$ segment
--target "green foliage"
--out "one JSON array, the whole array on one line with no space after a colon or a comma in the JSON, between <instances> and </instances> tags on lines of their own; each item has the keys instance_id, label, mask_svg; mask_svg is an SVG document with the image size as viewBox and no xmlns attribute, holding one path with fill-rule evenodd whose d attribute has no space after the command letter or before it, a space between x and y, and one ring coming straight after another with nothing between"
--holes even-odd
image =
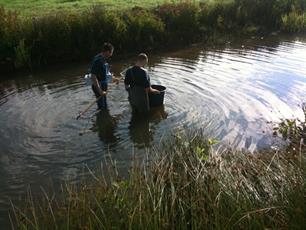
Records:
<instances>
[{"instance_id":1,"label":"green foliage","mask_svg":"<svg viewBox=\"0 0 306 230\"><path fill-rule=\"evenodd\" d=\"M201 24L207 25L210 29L211 30L222 30L222 31L226 30L231 30L235 27L236 13L236 12L240 9L236 8L235 1L233 0L216 0L218 1L207 2L209 3L205 4L203 9L201 13L200 20Z\"/></svg>"},{"instance_id":2,"label":"green foliage","mask_svg":"<svg viewBox=\"0 0 306 230\"><path fill-rule=\"evenodd\" d=\"M0 0L0 5L3 5L6 9L10 10L17 11L23 16L31 16L29 17L37 16L41 17L42 16L50 14L54 14L54 12L68 12L73 14L85 11L93 6L93 5L102 7L108 10L121 11L126 11L134 7L140 6L147 8L152 8L165 3L166 2L170 2L175 3L183 1L181 0L120 0Z\"/></svg>"},{"instance_id":3,"label":"green foliage","mask_svg":"<svg viewBox=\"0 0 306 230\"><path fill-rule=\"evenodd\" d=\"M199 19L199 15L200 9L198 4L184 2L179 4L165 4L155 9L155 12L161 19L165 25L166 30L166 36L168 41L173 44L173 42L180 43L187 43L196 40L200 37Z\"/></svg>"},{"instance_id":4,"label":"green foliage","mask_svg":"<svg viewBox=\"0 0 306 230\"><path fill-rule=\"evenodd\" d=\"M32 42L32 51L35 53L42 53L39 62L43 60L43 63L51 63L55 62L55 60L59 61L63 60L67 56L68 56L71 49L70 28L69 18L68 18L63 15L52 15L39 19L33 19L32 24L33 28L32 39L28 39ZM32 57L36 60L36 55Z\"/></svg>"},{"instance_id":5,"label":"green foliage","mask_svg":"<svg viewBox=\"0 0 306 230\"><path fill-rule=\"evenodd\" d=\"M302 108L304 115L304 120L296 119L286 119L281 122L278 126L274 128L274 130L280 133L285 140L289 140L290 142L289 148L299 149L301 143L306 144L306 104L302 104Z\"/></svg>"},{"instance_id":6,"label":"green foliage","mask_svg":"<svg viewBox=\"0 0 306 230\"><path fill-rule=\"evenodd\" d=\"M293 11L288 14L282 16L282 26L281 26L283 31L292 33L293 32L301 32L306 31L306 15L305 13L301 14L296 12L297 11Z\"/></svg>"},{"instance_id":7,"label":"green foliage","mask_svg":"<svg viewBox=\"0 0 306 230\"><path fill-rule=\"evenodd\" d=\"M157 17L153 14L143 9L139 8L134 8L133 10L124 15L124 17L126 20L128 30L126 35L127 37L127 45L136 49L146 48L151 47L155 47L159 45L163 39L163 35L165 30L165 27L161 19Z\"/></svg>"},{"instance_id":8,"label":"green foliage","mask_svg":"<svg viewBox=\"0 0 306 230\"><path fill-rule=\"evenodd\" d=\"M15 51L14 47L15 47L19 44L20 28L20 21L17 13L16 12L6 11L4 8L0 6L0 63L3 62L12 62L15 58L14 53L15 55Z\"/></svg>"},{"instance_id":9,"label":"green foliage","mask_svg":"<svg viewBox=\"0 0 306 230\"><path fill-rule=\"evenodd\" d=\"M272 0L268 1L264 0L240 0L236 2L239 7L240 13L239 17L241 21L245 21L249 23L252 22L255 24L268 26L269 27L274 27L276 23L277 17L278 16L274 14L273 7L278 4L278 0Z\"/></svg>"},{"instance_id":10,"label":"green foliage","mask_svg":"<svg viewBox=\"0 0 306 230\"><path fill-rule=\"evenodd\" d=\"M25 44L25 40L23 39L21 40L20 40L18 45L15 49L15 63L16 68L25 67L31 67L30 49Z\"/></svg>"},{"instance_id":11,"label":"green foliage","mask_svg":"<svg viewBox=\"0 0 306 230\"><path fill-rule=\"evenodd\" d=\"M103 42L108 41L113 43L118 53L136 52L156 48L186 44L203 39L217 38L217 34L233 34L237 33L252 34L261 33L266 30L279 29L288 32L304 32L306 27L305 10L306 0L213 0L199 3L187 1L176 4L165 4L152 9L136 7L123 12L107 10L105 5L96 5L80 12L57 11L56 13L43 15L39 17L19 17L17 13L6 10L0 6L0 70L9 66L16 68L28 66L36 67L56 62L69 61L88 58L99 51Z\"/></svg>"},{"instance_id":12,"label":"green foliage","mask_svg":"<svg viewBox=\"0 0 306 230\"><path fill-rule=\"evenodd\" d=\"M82 30L75 36L83 38L83 43L78 45L83 46L83 49L86 53L86 46L87 48L87 53L94 53L100 50L102 45L103 41L110 41L115 44L117 48L121 48L125 37L127 28L126 29L126 24L123 20L121 16L112 12L107 12L103 7L95 6L94 7L85 12L79 16L79 20L83 23Z\"/></svg>"}]
</instances>

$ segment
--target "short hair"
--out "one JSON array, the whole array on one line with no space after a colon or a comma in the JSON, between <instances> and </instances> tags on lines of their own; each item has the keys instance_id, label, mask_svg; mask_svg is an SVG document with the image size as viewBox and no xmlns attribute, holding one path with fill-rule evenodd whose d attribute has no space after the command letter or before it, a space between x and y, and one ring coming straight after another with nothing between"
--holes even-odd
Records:
<instances>
[{"instance_id":1,"label":"short hair","mask_svg":"<svg viewBox=\"0 0 306 230\"><path fill-rule=\"evenodd\" d=\"M105 42L102 47L102 52L107 52L108 51L113 52L114 48L112 44L107 42Z\"/></svg>"},{"instance_id":2,"label":"short hair","mask_svg":"<svg viewBox=\"0 0 306 230\"><path fill-rule=\"evenodd\" d=\"M137 58L137 60L142 62L143 61L147 61L148 59L147 55L144 53L140 53Z\"/></svg>"}]
</instances>

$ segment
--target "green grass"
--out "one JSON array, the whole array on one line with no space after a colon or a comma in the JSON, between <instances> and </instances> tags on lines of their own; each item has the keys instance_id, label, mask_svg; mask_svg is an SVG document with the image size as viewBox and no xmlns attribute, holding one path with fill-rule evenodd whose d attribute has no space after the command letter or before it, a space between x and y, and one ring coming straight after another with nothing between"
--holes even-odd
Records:
<instances>
[{"instance_id":1,"label":"green grass","mask_svg":"<svg viewBox=\"0 0 306 230\"><path fill-rule=\"evenodd\" d=\"M94 1L77 0L66 2L62 0L44 1L1 1L6 4L4 9L0 2L0 71L8 72L23 68L30 69L61 62L66 62L87 59L99 50L103 41L110 41L116 46L116 53L122 54L142 52L186 45L198 41L209 41L220 36L229 36L236 35L240 36L261 35L279 30L292 33L297 32L306 32L305 1L279 0L213 0L207 1L187 0L155 1L151 0L141 1L106 0ZM20 13L7 9L20 9ZM144 7L131 8L136 5Z\"/></svg>"},{"instance_id":2,"label":"green grass","mask_svg":"<svg viewBox=\"0 0 306 230\"><path fill-rule=\"evenodd\" d=\"M29 16L50 14L61 11L69 11L75 13L89 8L95 5L99 5L103 6L107 9L116 10L120 10L137 6L148 8L154 7L161 4L166 3L174 3L181 2L181 0L0 0L0 5L3 5L6 9L11 10L15 10L19 12L23 15Z\"/></svg>"}]
</instances>

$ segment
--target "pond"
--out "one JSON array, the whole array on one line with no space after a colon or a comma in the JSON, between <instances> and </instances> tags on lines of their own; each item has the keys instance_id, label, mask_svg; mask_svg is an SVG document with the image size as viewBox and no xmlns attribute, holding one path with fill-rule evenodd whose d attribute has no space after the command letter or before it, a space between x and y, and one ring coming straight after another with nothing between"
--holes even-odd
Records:
<instances>
[{"instance_id":1,"label":"pond","mask_svg":"<svg viewBox=\"0 0 306 230\"><path fill-rule=\"evenodd\" d=\"M85 85L82 77L88 67L88 63L75 66L58 66L30 75L21 74L0 77L0 226L9 226L7 211L10 207L10 199L16 204L31 186L33 193L40 190L40 186L57 186L67 180L76 184L82 175L86 175L86 167L93 168L108 154L117 162L120 169L128 166L135 153L144 154L147 148L164 140L176 130L184 130L201 129L208 136L218 139L224 144L240 149L246 149L252 152L264 148L275 146L277 141L272 134L272 124L284 118L303 118L300 104L306 101L306 37L271 36L266 38L253 38L231 42L218 46L210 46L198 44L173 52L166 52L149 56L149 72L152 83L166 86L165 105L152 111L148 117L136 117L132 115L123 83L111 86L108 96L109 110L96 114L96 106L92 107L79 121L76 117L94 98L91 89ZM117 75L131 64L134 58L118 62L111 62L113 70Z\"/></svg>"}]
</instances>

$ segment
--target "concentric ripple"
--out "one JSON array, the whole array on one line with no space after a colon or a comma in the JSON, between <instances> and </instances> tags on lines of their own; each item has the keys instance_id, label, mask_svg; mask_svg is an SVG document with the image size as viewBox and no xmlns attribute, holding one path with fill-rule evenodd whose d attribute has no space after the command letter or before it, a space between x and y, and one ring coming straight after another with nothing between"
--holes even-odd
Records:
<instances>
[{"instance_id":1,"label":"concentric ripple","mask_svg":"<svg viewBox=\"0 0 306 230\"><path fill-rule=\"evenodd\" d=\"M109 111L97 113L94 105L81 120L76 120L77 114L86 107L94 98L90 88L83 83L82 76L88 66L67 67L66 69L48 71L30 76L6 77L11 80L0 80L0 223L5 223L9 206L9 198L16 201L19 196L25 193L29 185L34 190L49 183L50 179L56 183L66 180L78 182L83 174L85 165L93 166L98 164L104 156L110 154L121 165L128 165L136 148L142 155L142 150L159 141L164 136L178 129L203 129L206 134L234 147L252 151L274 145L274 140L271 134L271 122L276 122L283 118L302 117L300 106L306 97L306 38L273 38L243 40L217 47L206 47L200 44L178 51L150 57L149 71L152 83L166 86L165 106L154 110L148 117L138 117L132 116L123 84L111 86L108 96ZM113 71L119 73L134 60L127 60L122 63L113 63Z\"/></svg>"}]
</instances>

